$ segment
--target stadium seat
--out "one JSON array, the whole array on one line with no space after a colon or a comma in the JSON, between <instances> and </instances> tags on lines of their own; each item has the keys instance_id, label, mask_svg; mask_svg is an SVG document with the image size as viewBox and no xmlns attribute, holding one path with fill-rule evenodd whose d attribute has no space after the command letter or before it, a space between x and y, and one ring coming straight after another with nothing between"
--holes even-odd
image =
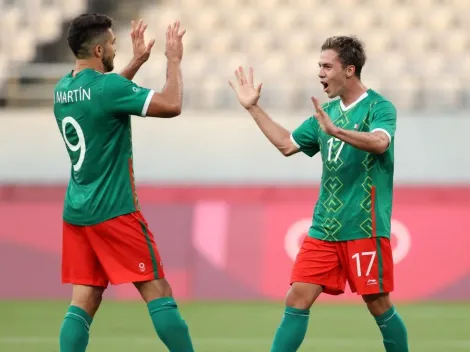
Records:
<instances>
[{"instance_id":1,"label":"stadium seat","mask_svg":"<svg viewBox=\"0 0 470 352\"><path fill-rule=\"evenodd\" d=\"M250 36L250 40L246 41L247 49L248 53L254 55L262 55L264 56L272 51L276 48L276 41L271 32L267 30L261 30L257 31Z\"/></svg>"},{"instance_id":2,"label":"stadium seat","mask_svg":"<svg viewBox=\"0 0 470 352\"><path fill-rule=\"evenodd\" d=\"M49 7L41 10L41 15L38 19L37 27L35 31L38 42L42 43L51 41L57 39L61 34L61 19L62 15L58 7Z\"/></svg>"},{"instance_id":3,"label":"stadium seat","mask_svg":"<svg viewBox=\"0 0 470 352\"><path fill-rule=\"evenodd\" d=\"M61 12L66 19L70 19L82 13L86 12L87 2L88 1L82 0L62 0L57 4L59 4L61 8Z\"/></svg>"},{"instance_id":4,"label":"stadium seat","mask_svg":"<svg viewBox=\"0 0 470 352\"><path fill-rule=\"evenodd\" d=\"M285 8L279 9L279 13L282 13L283 15L278 17L276 16L270 16L269 25L271 30L276 30L282 32L292 32L302 26L303 22L302 16L297 9L290 7L283 7Z\"/></svg>"},{"instance_id":5,"label":"stadium seat","mask_svg":"<svg viewBox=\"0 0 470 352\"><path fill-rule=\"evenodd\" d=\"M10 51L11 49L10 60L22 62L29 61L33 59L35 54L35 39L34 32L26 29L22 30L18 30L15 35L15 40L11 42Z\"/></svg>"},{"instance_id":6,"label":"stadium seat","mask_svg":"<svg viewBox=\"0 0 470 352\"><path fill-rule=\"evenodd\" d=\"M148 2L139 9L142 17L149 23L148 36L157 40L152 59L138 74L139 82L154 87L164 83L165 58L163 54L166 26L178 18L186 29L184 71L187 80L197 80L198 84L187 83L185 87L187 103L207 109L232 105L231 98L225 89L226 79L231 77L237 65L254 65L259 78L267 81L263 91L269 104L294 108L305 108L304 98L314 91L322 92L317 83L317 62L321 45L328 36L353 33L365 42L368 58L364 74L371 86L376 86L395 99L399 108L416 108L424 100L431 106L442 107L469 97L460 92L465 91L461 84L444 83L436 90L445 98L442 104L436 101L436 94L431 85L440 80L432 78L446 76L446 82L464 82L470 78L470 23L468 19L470 0L340 0L336 1L318 0L227 0L222 3L216 0L162 0L156 3ZM6 77L9 65L33 60L38 45L56 40L60 36L63 22L86 10L87 0L32 0L12 1L0 0L0 51L1 65L8 68L0 77ZM132 55L128 23L116 22L118 54L115 67L123 68ZM447 67L448 58L460 57L458 67ZM16 33L14 42L10 40L11 33ZM401 76L399 83L392 78Z\"/></svg>"},{"instance_id":7,"label":"stadium seat","mask_svg":"<svg viewBox=\"0 0 470 352\"><path fill-rule=\"evenodd\" d=\"M421 25L427 27L431 31L438 33L447 29L450 29L455 26L456 21L455 12L448 8L443 6L439 6L422 12L420 17Z\"/></svg>"},{"instance_id":8,"label":"stadium seat","mask_svg":"<svg viewBox=\"0 0 470 352\"><path fill-rule=\"evenodd\" d=\"M311 30L313 35L317 36L318 35L324 35L329 31L325 31L326 28L333 29L337 21L337 17L334 10L328 7L324 7L316 9L313 16L310 12L303 15L309 19L308 23L307 28Z\"/></svg>"},{"instance_id":9,"label":"stadium seat","mask_svg":"<svg viewBox=\"0 0 470 352\"><path fill-rule=\"evenodd\" d=\"M446 0L446 4L449 8L454 9L456 13L461 13L462 11L464 12L470 10L470 2L469 2L466 0Z\"/></svg>"},{"instance_id":10,"label":"stadium seat","mask_svg":"<svg viewBox=\"0 0 470 352\"><path fill-rule=\"evenodd\" d=\"M430 9L435 8L439 5L440 1L441 0L413 0L413 5L415 9Z\"/></svg>"},{"instance_id":11,"label":"stadium seat","mask_svg":"<svg viewBox=\"0 0 470 352\"><path fill-rule=\"evenodd\" d=\"M0 0L0 90L2 85L9 76L10 68L23 64L34 59L37 45L51 42L59 38L61 34L63 21L71 18L86 10L87 0L32 0L12 1Z\"/></svg>"},{"instance_id":12,"label":"stadium seat","mask_svg":"<svg viewBox=\"0 0 470 352\"><path fill-rule=\"evenodd\" d=\"M397 41L399 51L405 53L411 60L415 54L419 54L428 51L432 47L432 43L434 39L428 31L424 29L417 29L413 30L409 30L408 33Z\"/></svg>"},{"instance_id":13,"label":"stadium seat","mask_svg":"<svg viewBox=\"0 0 470 352\"><path fill-rule=\"evenodd\" d=\"M340 24L345 30L346 34L350 34L356 32L364 32L364 30L370 30L374 28L374 23L376 22L377 18L373 9L365 9L362 11L355 11L351 12L350 8L341 8L340 13Z\"/></svg>"},{"instance_id":14,"label":"stadium seat","mask_svg":"<svg viewBox=\"0 0 470 352\"><path fill-rule=\"evenodd\" d=\"M246 33L250 31L261 23L262 19L261 14L253 7L242 8L243 9L236 10L238 16L233 16L232 12L225 13L224 18L225 24L235 32L233 33Z\"/></svg>"},{"instance_id":15,"label":"stadium seat","mask_svg":"<svg viewBox=\"0 0 470 352\"><path fill-rule=\"evenodd\" d=\"M470 45L470 38L468 30L460 29L450 29L450 30L440 33L440 41L442 44L442 52L450 54L461 55L469 51Z\"/></svg>"},{"instance_id":16,"label":"stadium seat","mask_svg":"<svg viewBox=\"0 0 470 352\"><path fill-rule=\"evenodd\" d=\"M407 7L403 6L398 6L391 11L382 12L380 16L385 25L387 29L397 32L401 32L402 33L410 29L416 20L416 12L412 11Z\"/></svg>"},{"instance_id":17,"label":"stadium seat","mask_svg":"<svg viewBox=\"0 0 470 352\"><path fill-rule=\"evenodd\" d=\"M289 36L285 36L282 38L286 39L279 43L279 47L286 51L291 55L295 57L304 57L306 53L313 53L309 55L315 54L315 51L320 51L320 47L312 40L312 36L302 31L291 33L293 34Z\"/></svg>"},{"instance_id":18,"label":"stadium seat","mask_svg":"<svg viewBox=\"0 0 470 352\"><path fill-rule=\"evenodd\" d=\"M194 31L201 31L202 34L206 34L209 32L215 33L216 29L221 26L222 22L222 18L220 12L216 8L212 8L203 8L198 11L198 17L195 18L193 23L194 27ZM175 21L172 18L171 21Z\"/></svg>"},{"instance_id":19,"label":"stadium seat","mask_svg":"<svg viewBox=\"0 0 470 352\"><path fill-rule=\"evenodd\" d=\"M392 36L388 30L382 29L374 29L371 33L367 33L367 35L363 34L359 36L361 39L365 39L365 47L368 55L375 54L382 56L382 60L386 58L391 49L392 43Z\"/></svg>"}]
</instances>

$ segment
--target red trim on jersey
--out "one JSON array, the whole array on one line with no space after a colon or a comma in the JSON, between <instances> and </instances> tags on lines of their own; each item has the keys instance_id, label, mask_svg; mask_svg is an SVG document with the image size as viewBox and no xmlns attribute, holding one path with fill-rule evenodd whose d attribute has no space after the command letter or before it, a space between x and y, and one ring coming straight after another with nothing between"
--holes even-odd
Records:
<instances>
[{"instance_id":1,"label":"red trim on jersey","mask_svg":"<svg viewBox=\"0 0 470 352\"><path fill-rule=\"evenodd\" d=\"M130 180L132 191L132 195L135 208L138 209L137 198L137 194L135 184L134 173L133 166L133 162L132 158L130 158L128 159L129 167Z\"/></svg>"},{"instance_id":2,"label":"red trim on jersey","mask_svg":"<svg viewBox=\"0 0 470 352\"><path fill-rule=\"evenodd\" d=\"M372 237L376 237L376 214L375 210L376 196L376 187L374 186L372 186L371 191L371 207L372 233Z\"/></svg>"}]
</instances>

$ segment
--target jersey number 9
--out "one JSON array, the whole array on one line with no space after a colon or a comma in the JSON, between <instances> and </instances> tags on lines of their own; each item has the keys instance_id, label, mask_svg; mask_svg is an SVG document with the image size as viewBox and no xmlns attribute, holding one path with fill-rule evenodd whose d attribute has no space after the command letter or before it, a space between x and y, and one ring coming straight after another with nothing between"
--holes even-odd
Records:
<instances>
[{"instance_id":1,"label":"jersey number 9","mask_svg":"<svg viewBox=\"0 0 470 352\"><path fill-rule=\"evenodd\" d=\"M67 116L62 121L62 134L65 142L68 148L73 152L81 151L77 162L73 166L74 171L77 172L79 171L83 163L85 157L86 151L86 146L84 134L82 129L77 121L73 117ZM67 124L71 124L77 134L78 140L76 144L72 144L67 137L66 130Z\"/></svg>"}]
</instances>

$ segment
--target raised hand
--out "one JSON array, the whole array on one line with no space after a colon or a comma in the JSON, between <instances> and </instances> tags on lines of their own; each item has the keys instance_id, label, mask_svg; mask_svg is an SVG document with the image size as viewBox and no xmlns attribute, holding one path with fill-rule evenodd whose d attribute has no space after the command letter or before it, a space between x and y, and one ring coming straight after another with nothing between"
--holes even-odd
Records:
<instances>
[{"instance_id":1,"label":"raised hand","mask_svg":"<svg viewBox=\"0 0 470 352\"><path fill-rule=\"evenodd\" d=\"M246 109L255 106L259 100L262 86L262 83L258 84L256 88L254 87L253 78L254 74L253 70L250 66L248 80L246 77L243 68L241 66L235 71L235 75L238 83L238 87L233 83L229 80L229 84L235 92L241 105Z\"/></svg>"},{"instance_id":2,"label":"raised hand","mask_svg":"<svg viewBox=\"0 0 470 352\"><path fill-rule=\"evenodd\" d=\"M131 36L133 48L134 60L141 64L145 63L149 59L151 52L152 48L155 43L155 39L150 40L147 45L145 42L145 31L147 28L147 24L144 24L142 19L135 23L133 20L131 23Z\"/></svg>"},{"instance_id":3,"label":"raised hand","mask_svg":"<svg viewBox=\"0 0 470 352\"><path fill-rule=\"evenodd\" d=\"M183 52L183 46L182 39L186 31L187 30L180 30L180 21L176 21L171 25L169 25L166 34L166 41L165 54L168 60L172 61L176 61L178 62L182 60Z\"/></svg>"},{"instance_id":4,"label":"raised hand","mask_svg":"<svg viewBox=\"0 0 470 352\"><path fill-rule=\"evenodd\" d=\"M320 126L321 129L326 133L330 135L334 135L337 129L337 128L333 123L328 115L322 108L317 98L313 97L311 99L313 103L315 110L314 116L318 122Z\"/></svg>"}]
</instances>

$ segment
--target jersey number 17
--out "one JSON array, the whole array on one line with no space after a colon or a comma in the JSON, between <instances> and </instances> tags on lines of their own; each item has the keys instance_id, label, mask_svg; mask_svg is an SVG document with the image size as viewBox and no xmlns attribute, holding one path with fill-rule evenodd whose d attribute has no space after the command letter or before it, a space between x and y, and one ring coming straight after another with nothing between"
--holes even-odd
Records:
<instances>
[{"instance_id":1,"label":"jersey number 17","mask_svg":"<svg viewBox=\"0 0 470 352\"><path fill-rule=\"evenodd\" d=\"M336 156L335 154L333 158L333 147L335 142L340 141L338 138L333 137L328 140L328 159L326 160L336 162L338 159L341 152L343 148L345 143L342 140L338 150L337 148Z\"/></svg>"}]
</instances>

